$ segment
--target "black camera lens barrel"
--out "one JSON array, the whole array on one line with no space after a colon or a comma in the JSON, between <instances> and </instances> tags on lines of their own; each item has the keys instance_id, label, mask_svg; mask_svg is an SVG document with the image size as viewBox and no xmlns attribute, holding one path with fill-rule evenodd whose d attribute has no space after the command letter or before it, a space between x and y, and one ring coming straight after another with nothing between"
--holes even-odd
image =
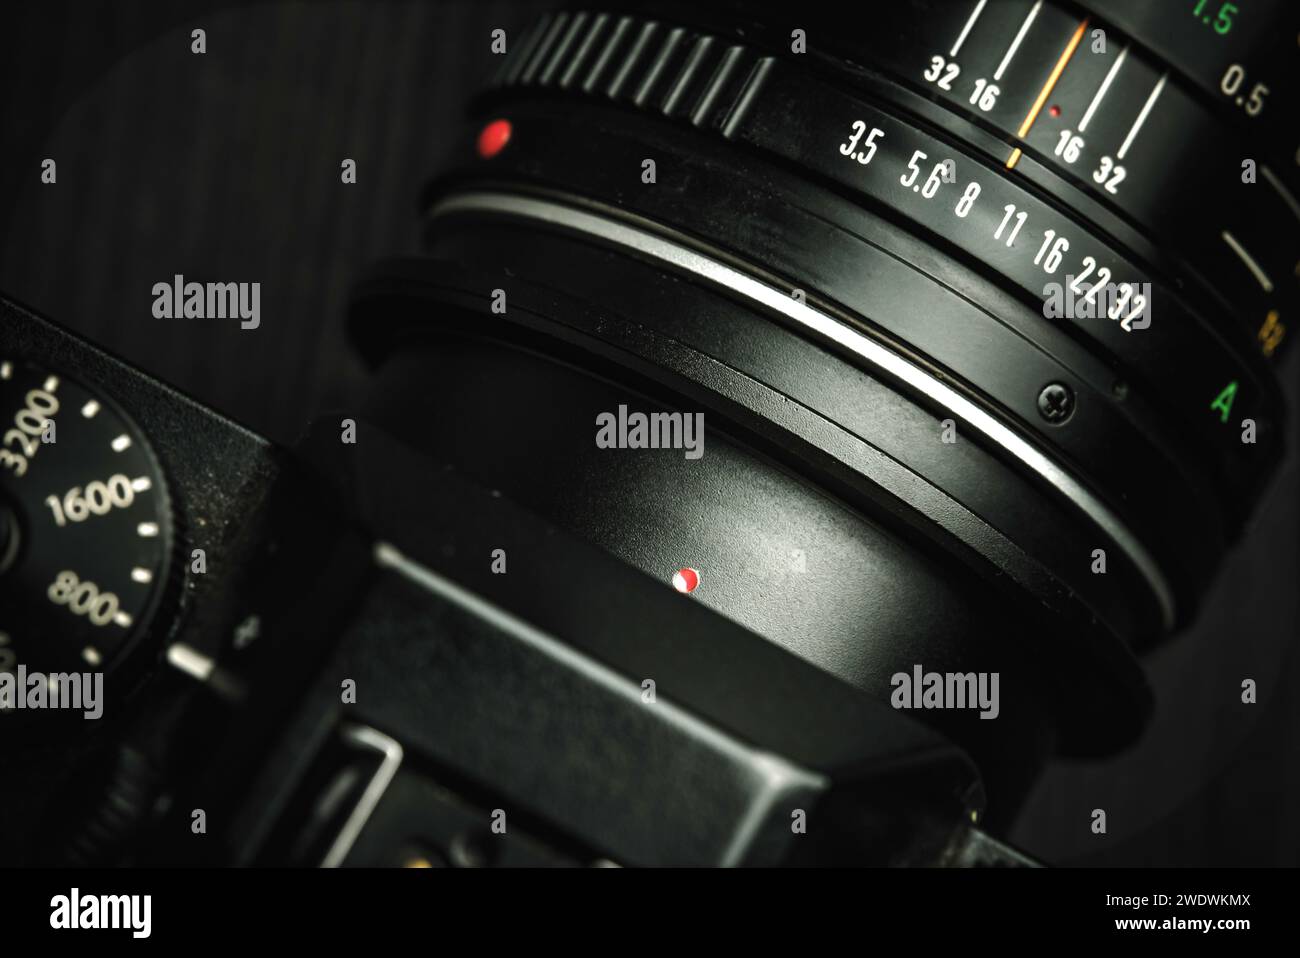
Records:
<instances>
[{"instance_id":1,"label":"black camera lens barrel","mask_svg":"<svg viewBox=\"0 0 1300 958\"><path fill-rule=\"evenodd\" d=\"M1001 142L944 111L930 111L927 121L959 130L963 143L954 146L950 130L921 131L918 117L894 116L841 90L843 86L738 44L720 52L717 38L696 33L674 42L676 32L661 24L621 19L609 29L578 14L539 26L535 45L525 45L500 76L501 87L518 95L614 104L652 115L684 120L785 161L791 168L846 190L856 201L920 227L966 258L973 258L1041 302L1044 282L1067 278L1049 252L1065 240L1064 249L1081 268L1070 284L1085 299L1102 276L1117 284L1151 283L1151 310L1162 318L1143 328L1130 299L1114 318L1063 318L1072 332L1132 379L1148 383L1164 404L1219 449L1241 454L1235 431L1214 427L1210 401L1234 383L1232 412L1270 428L1280 403L1252 313L1232 307L1222 317L1201 315L1190 300L1175 293L1196 270L1162 285L1157 271L1139 268L1120 249L1127 244L1153 257L1161 241L1148 242L1088 197L1078 195L1072 181L1056 181L1047 195L1015 182L970 148L1006 153ZM874 75L854 76L854 84L912 111L930 105L912 93ZM952 161L957 183L948 186L931 181L943 161ZM703 50L719 63L715 69L701 68L695 56L672 52ZM562 42L579 26L589 37L581 45ZM1081 220L1096 216L1104 232L1095 236ZM588 48L591 36L606 40L599 57ZM909 157L924 156L920 173L909 174ZM1292 214L1285 202L1268 205L1274 216ZM1286 221L1273 224L1279 237L1295 231ZM965 196L973 184L981 190L972 200ZM1239 326L1235 317L1250 315L1250 324Z\"/></svg>"},{"instance_id":2,"label":"black camera lens barrel","mask_svg":"<svg viewBox=\"0 0 1300 958\"><path fill-rule=\"evenodd\" d=\"M1056 276L1086 298L1100 283L1082 283L1087 274L1147 282L1155 320L1130 313L1131 301L1110 317L1011 320L1015 312L996 302L985 314L1020 333L1011 349L1000 348L996 339L961 315L924 325L934 312L923 297L909 310L871 311L870 329L896 332L892 349L919 351L1065 451L1068 464L1144 525L1163 510L1168 517L1145 535L1172 543L1171 553L1217 552L1234 533L1278 457L1279 393L1263 352L1242 327L1196 310L1154 271L1140 268L1068 205L1072 186L1048 196L1018 183L942 130L924 133L925 124L892 104L888 113L842 91L826 76L714 35L662 22L579 12L544 20L520 46L498 77L503 90L483 108L512 107L516 147L491 161L513 187L554 189L680 229L777 275L775 284L822 295L856 313L866 312L870 250L827 256L834 247L811 221L845 219L814 185L828 187L930 241L944 256L959 259L1028 295L1041 310L1041 283ZM671 151L671 145L638 124L627 110L718 134L770 157L811 182L781 186L781 200L812 215L760 231L745 228L757 218L720 210L743 190L700 189L689 195L675 183L638 192L617 175L641 151ZM1058 421L1041 413L1040 399L1054 389L1069 397L1073 429L1050 428ZM877 99L889 82L861 70L838 87L869 85ZM1068 351L1047 331L1058 324L1084 349ZM1064 275L1059 247L1081 262L1083 275ZM709 150L701 141L673 162L686 166ZM935 178L946 161L957 169L955 185ZM756 193L766 175L751 168L743 175ZM962 283L943 278L948 287L982 305ZM525 125L552 103L544 128ZM1252 422L1256 441L1243 444L1240 430ZM893 83L896 102L913 96ZM857 153L843 146L877 140ZM1204 576L1191 576L1192 591L1203 587ZM605 117L597 105L624 111ZM598 161L583 156L599 143ZM1078 203L1093 216L1096 203ZM1047 18L1037 30L1053 31Z\"/></svg>"},{"instance_id":3,"label":"black camera lens barrel","mask_svg":"<svg viewBox=\"0 0 1300 958\"><path fill-rule=\"evenodd\" d=\"M411 261L387 264L362 288L355 320L366 338L402 344L379 370L375 400L365 415L402 440L602 548L667 589L671 571L685 564L700 569L704 582L688 600L706 606L880 699L889 697L889 678L903 662L945 663L956 670L999 671L1006 684L998 722L981 722L971 713L930 716L976 757L993 792L998 818L1009 815L1017 793L1052 747L1090 754L1130 739L1149 704L1139 673L1112 637L1094 626L1084 605L1027 553L921 478L799 403L637 321L603 309L600 295L575 300L524 280L512 283L509 319L485 335L483 281L496 277ZM666 395L680 408L705 411L708 449L698 462L653 450L608 453L591 442L594 415L619 403L654 411ZM649 311L670 305L674 287L715 312L733 332L766 320L715 296L611 255L594 262L561 248L576 272L608 272L611 283L634 279ZM1032 588L1054 617L1006 613ZM858 395L891 396L845 364L841 367ZM788 355L768 357L796 374L818 360L805 351L796 366ZM808 548L807 569L792 569L790 550ZM581 605L587 582L572 582L569 600ZM497 247L498 262L512 263L511 251ZM536 237L521 232L519 243L534 246ZM771 342L780 354L793 337Z\"/></svg>"},{"instance_id":4,"label":"black camera lens barrel","mask_svg":"<svg viewBox=\"0 0 1300 958\"><path fill-rule=\"evenodd\" d=\"M1261 315L1290 315L1291 288L1249 292L1206 269L1195 230L1170 218L1169 188L1144 169L1115 194L1042 139L1087 107L1079 82L1129 49L1115 75L1140 79L1156 55L1088 11L1025 2L1001 9L1037 7L996 110L963 103L895 66L932 13L976 5L905 4L885 15L908 25L851 44L854 29L826 30L847 12L675 8L656 21L604 11L549 15L513 47L461 147L480 156L426 190L426 258L383 263L357 291L352 330L384 383L375 420L656 578L691 563L712 583L692 597L875 695L905 663L947 659L973 669L1019 655L1049 706L1023 707L1002 740L965 727L949 730L985 767L1003 748L1043 754L1020 730L1049 714L1055 746L1077 753L1107 751L1133 736L1150 701L1130 654L1186 624L1280 458L1283 410L1274 370L1285 336L1262 334ZM744 553L778 550L749 507L772 467L868 522L857 556L842 555L833 576L801 584L802 620L788 614L777 566ZM643 458L624 468L592 446L592 416L620 395L656 408L703 411L721 454L684 475ZM1106 27L1112 52L1084 69L1044 50L1066 20L1076 56L1087 24ZM1170 76L1160 88L1185 122L1226 122L1183 77ZM1259 213L1255 196L1229 225L1252 245L1285 202ZM1077 299L1119 291L1099 315L1044 305L1052 284ZM1029 136L1005 125L1028 86L1060 95L1033 98L1040 125ZM1128 144L1133 158L1172 135L1149 110ZM830 518L795 508L787 536L814 543ZM935 563L882 589L874 577L907 553ZM974 25L962 56L974 57L1000 34ZM1000 614L960 610L959 594L992 596ZM1094 140L1106 143L1119 119L1093 111ZM465 408L456 423L431 425L432 408ZM807 57L789 47L800 23L809 23ZM918 610L928 604L945 615L947 635ZM517 396L507 417L493 388ZM710 509L677 495L693 487Z\"/></svg>"},{"instance_id":5,"label":"black camera lens barrel","mask_svg":"<svg viewBox=\"0 0 1300 958\"><path fill-rule=\"evenodd\" d=\"M963 432L980 430L986 445L1030 474L1032 482L1050 489L1097 525L1110 523L1110 531L1141 580L1142 561L1163 590L1163 576L1142 544L1092 492L1038 449L925 367L907 361L847 324L690 247L675 244L671 239L572 207L518 195L464 193L435 208L434 224L447 233L455 219L498 213L497 235L478 249L484 257L510 257L507 268L521 269L532 254L507 239L531 214L551 228L578 230L589 242L594 237L631 249L667 268L779 321L801 334L833 347L883 383L900 383L925 406L941 411L906 421L897 418L883 429L869 420L884 415L884 406L866 407L867 398L856 385L857 400L837 405L823 371L811 366L803 387L786 373L783 391L788 395L819 396L822 413L838 406L836 422L851 421L855 436L871 436L885 454L933 480L936 475L980 515L1005 517L1008 522L1025 509L1022 498L1005 499L1006 485L969 483L966 475L943 464L942 419L953 416ZM572 267L548 258L548 270L560 286L565 276L585 285L582 252L565 244L559 247L574 262ZM756 370L727 343L712 346L695 340L711 359L753 374ZM637 308L630 313L650 328L662 328L666 320ZM701 324L701 312L711 321L718 307L705 308L702 303L684 314ZM556 246L557 237L526 233L534 246ZM1087 596L1095 590L1081 574L1074 589ZM628 290L648 284L649 278L625 276ZM696 338L687 330L675 328L673 334L689 344ZM779 371L765 369L762 380L770 385ZM615 295L605 300L612 308L621 308ZM437 247L451 255L449 238ZM1134 440L1133 455L1148 451ZM906 294L906 286L894 285L893 292ZM453 255L464 256L464 245Z\"/></svg>"},{"instance_id":6,"label":"black camera lens barrel","mask_svg":"<svg viewBox=\"0 0 1300 958\"><path fill-rule=\"evenodd\" d=\"M1290 280L1300 247L1296 226L1300 180L1293 120L1300 75L1294 54L1300 11L1285 0L1254 3L1245 13L1113 0L1080 2L925 0L853 10L817 2L791 7L760 3L668 4L662 19L628 25L619 14L563 13L541 30L521 61L501 73L507 83L564 85L597 93L632 60L652 64L673 44L657 76L675 76L674 62L694 57L700 37L719 36L728 56L735 41L758 53L790 54L793 37L802 33L806 53L798 58L845 88L856 87L929 120L1053 196L1068 196L1068 208L1111 226L1106 230L1176 273L1176 286L1209 298L1224 315L1245 326L1261 351L1272 356L1285 336L1268 317L1276 308L1283 324L1294 311L1296 291ZM632 85L640 102L654 104L658 91ZM688 23L695 28L674 45L671 32ZM710 75L707 65L692 70L695 83ZM1250 160L1254 178L1242 177L1244 160Z\"/></svg>"},{"instance_id":7,"label":"black camera lens barrel","mask_svg":"<svg viewBox=\"0 0 1300 958\"><path fill-rule=\"evenodd\" d=\"M981 126L1002 135L993 159L1010 162L1016 152L1036 156L1051 174L1074 184L1181 260L1180 279L1203 278L1202 288L1255 337L1271 308L1294 304L1293 271L1300 246L1296 226L1297 167L1294 122L1300 77L1294 54L1300 22L1295 4L1272 0L1219 17L1222 6L1089 0L1079 3L971 3L876 4L871 13L872 28L859 31L819 31L821 47L878 72L898 75L947 108L975 118ZM1268 290L1222 236L1226 231L1270 281ZM1058 64L1064 64L1046 102L1036 99ZM1243 183L1242 164L1251 159L1258 181ZM941 73L931 69L936 55L945 62ZM984 96L971 97L980 79ZM989 84L999 87L995 98L987 94Z\"/></svg>"}]
</instances>

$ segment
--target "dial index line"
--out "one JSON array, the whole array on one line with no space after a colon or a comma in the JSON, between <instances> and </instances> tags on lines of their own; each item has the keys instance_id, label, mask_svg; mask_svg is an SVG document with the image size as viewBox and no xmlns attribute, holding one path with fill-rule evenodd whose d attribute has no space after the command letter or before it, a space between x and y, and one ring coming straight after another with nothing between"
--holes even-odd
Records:
<instances>
[{"instance_id":1,"label":"dial index line","mask_svg":"<svg viewBox=\"0 0 1300 958\"><path fill-rule=\"evenodd\" d=\"M1143 107L1117 153L1116 158L1120 160L1124 159L1129 149L1148 116L1165 85L1168 76L1166 72L1159 79L1153 88Z\"/></svg>"},{"instance_id":2,"label":"dial index line","mask_svg":"<svg viewBox=\"0 0 1300 958\"><path fill-rule=\"evenodd\" d=\"M1043 0L1037 0L1024 21L994 74L993 79L1000 81L1004 72L1009 65L1029 29L1041 8Z\"/></svg>"},{"instance_id":3,"label":"dial index line","mask_svg":"<svg viewBox=\"0 0 1300 958\"><path fill-rule=\"evenodd\" d=\"M1078 127L1079 132L1085 131L1093 116L1125 60L1129 47L1125 45L1121 50L1104 79L1080 121Z\"/></svg>"},{"instance_id":4,"label":"dial index line","mask_svg":"<svg viewBox=\"0 0 1300 958\"><path fill-rule=\"evenodd\" d=\"M1057 61L1020 127L1017 134L1018 138L1023 139L1031 128L1080 43L1090 20L1086 17L1078 26ZM1021 148L1016 148L1007 162L1006 167L1012 170L1021 156Z\"/></svg>"},{"instance_id":5,"label":"dial index line","mask_svg":"<svg viewBox=\"0 0 1300 958\"><path fill-rule=\"evenodd\" d=\"M950 50L950 57L956 57L962 45L985 7L987 0L978 0L976 7L964 26L956 41Z\"/></svg>"}]
</instances>

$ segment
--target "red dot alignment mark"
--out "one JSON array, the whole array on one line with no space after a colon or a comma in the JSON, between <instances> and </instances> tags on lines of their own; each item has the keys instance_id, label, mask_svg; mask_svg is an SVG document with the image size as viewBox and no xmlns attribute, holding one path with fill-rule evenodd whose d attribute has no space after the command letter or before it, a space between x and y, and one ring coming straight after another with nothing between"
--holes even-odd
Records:
<instances>
[{"instance_id":1,"label":"red dot alignment mark","mask_svg":"<svg viewBox=\"0 0 1300 958\"><path fill-rule=\"evenodd\" d=\"M509 121L505 119L497 119L488 123L480 133L477 142L477 151L482 159L489 159L500 153L509 142L512 132L512 127Z\"/></svg>"},{"instance_id":2,"label":"red dot alignment mark","mask_svg":"<svg viewBox=\"0 0 1300 958\"><path fill-rule=\"evenodd\" d=\"M1049 109L1050 115L1054 118L1059 117L1061 113L1060 106L1053 104Z\"/></svg>"},{"instance_id":3,"label":"red dot alignment mark","mask_svg":"<svg viewBox=\"0 0 1300 958\"><path fill-rule=\"evenodd\" d=\"M673 575L672 580L673 587L678 591L684 593L689 593L695 590L698 586L700 582L700 575L698 571L692 568L687 567L679 570Z\"/></svg>"}]
</instances>

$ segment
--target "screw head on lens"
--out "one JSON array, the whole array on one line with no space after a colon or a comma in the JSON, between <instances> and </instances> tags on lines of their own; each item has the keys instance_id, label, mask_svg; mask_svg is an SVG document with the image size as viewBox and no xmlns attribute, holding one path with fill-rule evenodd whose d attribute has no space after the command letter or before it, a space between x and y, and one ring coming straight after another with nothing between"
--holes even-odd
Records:
<instances>
[{"instance_id":1,"label":"screw head on lens","mask_svg":"<svg viewBox=\"0 0 1300 958\"><path fill-rule=\"evenodd\" d=\"M1053 382L1043 387L1037 399L1037 405L1040 413L1047 422L1055 424L1061 424L1069 418L1073 411L1075 403L1075 397L1073 392L1067 385Z\"/></svg>"}]
</instances>

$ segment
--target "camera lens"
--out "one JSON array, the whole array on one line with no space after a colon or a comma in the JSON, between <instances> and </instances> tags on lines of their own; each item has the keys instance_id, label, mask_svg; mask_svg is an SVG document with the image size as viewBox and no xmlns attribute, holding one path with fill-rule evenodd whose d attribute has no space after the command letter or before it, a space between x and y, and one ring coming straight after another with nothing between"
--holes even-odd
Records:
<instances>
[{"instance_id":1,"label":"camera lens","mask_svg":"<svg viewBox=\"0 0 1300 958\"><path fill-rule=\"evenodd\" d=\"M658 5L654 17L614 8L553 13L513 44L463 137L464 168L435 181L425 195L426 255L382 263L357 290L352 331L382 377L372 416L400 435L669 585L678 569L697 573L689 595L860 688L887 698L895 675L931 669L1002 676L997 718L941 710L921 714L972 752L986 777L994 816L1009 814L1038 764L1053 752L1104 754L1138 734L1150 700L1134 656L1185 624L1280 458L1282 406L1275 373L1297 289L1296 166L1285 121L1294 116L1294 11L1277 2L1244 13L1092 2L915 2L862 9L797 5ZM649 449L623 439L636 415L703 419L699 444Z\"/></svg>"}]
</instances>

